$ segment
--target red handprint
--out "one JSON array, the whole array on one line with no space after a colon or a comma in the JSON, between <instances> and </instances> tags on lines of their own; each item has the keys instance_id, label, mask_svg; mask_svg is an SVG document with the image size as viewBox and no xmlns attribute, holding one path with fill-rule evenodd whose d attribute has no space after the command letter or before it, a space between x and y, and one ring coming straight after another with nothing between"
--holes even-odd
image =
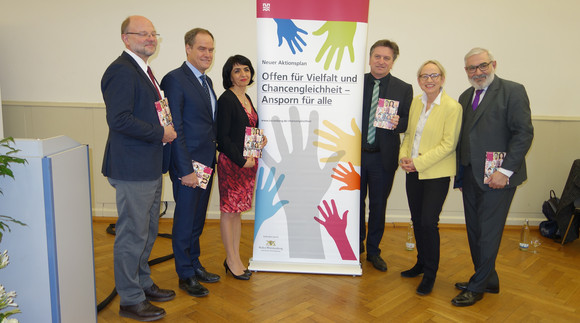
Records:
<instances>
[{"instance_id":1,"label":"red handprint","mask_svg":"<svg viewBox=\"0 0 580 323\"><path fill-rule=\"evenodd\" d=\"M331 200L332 206L332 210L329 206L326 200L323 201L326 211L326 212L318 205L318 209L324 219L324 221L317 217L313 217L317 222L324 226L329 234L333 238L343 260L356 260L356 256L354 253L346 235L347 218L348 210L344 212L342 219L339 216L336 205L334 200Z\"/></svg>"}]
</instances>

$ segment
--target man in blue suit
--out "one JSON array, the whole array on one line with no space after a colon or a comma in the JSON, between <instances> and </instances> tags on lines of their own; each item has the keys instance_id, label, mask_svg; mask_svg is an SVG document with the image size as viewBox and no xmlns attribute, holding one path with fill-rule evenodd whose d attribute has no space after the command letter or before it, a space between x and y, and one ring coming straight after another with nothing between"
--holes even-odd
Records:
<instances>
[{"instance_id":1,"label":"man in blue suit","mask_svg":"<svg viewBox=\"0 0 580 323\"><path fill-rule=\"evenodd\" d=\"M168 301L175 297L174 291L159 289L150 277L151 272L147 262L157 235L162 183L162 168L164 153L164 145L173 141L177 137L173 126L162 127L158 118L155 102L162 99L162 95L147 62L150 56L155 53L157 46L157 34L152 23L143 16L130 16L122 24L120 33L126 49L107 69L102 78L101 88L106 108L106 118L109 129L109 133L105 148L102 171L116 191L116 199L118 215L114 248L114 269L116 289L120 297L120 315L142 321L150 321L162 318L167 313L161 308L153 305L148 301Z\"/></svg>"},{"instance_id":2,"label":"man in blue suit","mask_svg":"<svg viewBox=\"0 0 580 323\"><path fill-rule=\"evenodd\" d=\"M200 261L200 237L204 226L213 176L205 189L200 188L192 164L194 160L214 169L216 161L216 145L217 127L216 123L217 103L211 79L204 74L213 62L214 42L213 36L207 29L195 28L185 33L185 45L187 60L182 66L168 73L163 79L161 85L167 96L178 138L172 145L171 160L169 171L173 186L174 199L176 203L174 215L173 233L173 246L176 270L179 277L179 287L192 296L199 297L206 296L209 292L200 282L210 283L219 281L220 277L205 270Z\"/></svg>"}]
</instances>

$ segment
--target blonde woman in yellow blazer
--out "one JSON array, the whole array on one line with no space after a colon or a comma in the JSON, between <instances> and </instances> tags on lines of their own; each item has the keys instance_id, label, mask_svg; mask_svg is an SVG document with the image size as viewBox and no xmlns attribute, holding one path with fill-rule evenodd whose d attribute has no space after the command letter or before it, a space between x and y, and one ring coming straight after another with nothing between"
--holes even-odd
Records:
<instances>
[{"instance_id":1,"label":"blonde woman in yellow blazer","mask_svg":"<svg viewBox=\"0 0 580 323\"><path fill-rule=\"evenodd\" d=\"M429 60L421 65L417 74L419 84L424 94L415 97L411 105L409 117L409 123L400 149L399 160L400 166L406 173L406 191L413 224L418 255L416 265L408 270L401 272L402 277L415 277L423 273L423 278L416 291L420 295L427 295L432 291L439 263L440 245L440 240L438 228L439 216L449 189L450 177L456 175L456 148L461 127L462 113L462 106L446 94L442 87L445 80L445 71L442 65L437 60Z\"/></svg>"}]
</instances>

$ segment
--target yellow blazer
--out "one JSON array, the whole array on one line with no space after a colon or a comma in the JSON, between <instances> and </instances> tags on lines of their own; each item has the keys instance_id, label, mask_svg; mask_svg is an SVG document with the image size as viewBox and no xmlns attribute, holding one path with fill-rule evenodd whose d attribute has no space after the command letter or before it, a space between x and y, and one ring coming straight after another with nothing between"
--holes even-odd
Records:
<instances>
[{"instance_id":1,"label":"yellow blazer","mask_svg":"<svg viewBox=\"0 0 580 323\"><path fill-rule=\"evenodd\" d=\"M447 95L445 91L442 91L441 96L440 105L434 105L430 114L425 124L419 147L419 156L413 159L413 163L419 174L419 179L431 179L456 175L456 148L460 132L462 119L462 108L459 103ZM404 157L411 158L412 147L419 119L423 108L422 95L418 95L413 100L410 108L409 123L400 149L399 160Z\"/></svg>"}]
</instances>

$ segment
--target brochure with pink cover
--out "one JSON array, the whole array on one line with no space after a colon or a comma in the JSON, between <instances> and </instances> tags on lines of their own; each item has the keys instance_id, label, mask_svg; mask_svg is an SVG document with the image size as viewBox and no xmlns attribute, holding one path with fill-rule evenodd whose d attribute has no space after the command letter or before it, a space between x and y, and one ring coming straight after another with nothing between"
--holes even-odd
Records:
<instances>
[{"instance_id":1,"label":"brochure with pink cover","mask_svg":"<svg viewBox=\"0 0 580 323\"><path fill-rule=\"evenodd\" d=\"M376 111L375 118L373 125L378 128L389 129L387 130L392 130L396 127L391 121L392 117L397 114L398 111L399 101L391 100L387 99L379 98L378 106Z\"/></svg>"},{"instance_id":2,"label":"brochure with pink cover","mask_svg":"<svg viewBox=\"0 0 580 323\"><path fill-rule=\"evenodd\" d=\"M213 170L213 169L203 164L196 161L192 161L194 172L195 172L198 179L199 188L206 189L212 174Z\"/></svg>"},{"instance_id":3,"label":"brochure with pink cover","mask_svg":"<svg viewBox=\"0 0 580 323\"><path fill-rule=\"evenodd\" d=\"M155 105L160 123L163 127L165 127L173 124L170 109L168 104L168 100L169 99L165 98L156 102L155 101Z\"/></svg>"},{"instance_id":4,"label":"brochure with pink cover","mask_svg":"<svg viewBox=\"0 0 580 323\"><path fill-rule=\"evenodd\" d=\"M500 168L506 155L506 152L486 152L486 156L484 170L484 178L483 180L484 184L489 184L490 176L499 168Z\"/></svg>"},{"instance_id":5,"label":"brochure with pink cover","mask_svg":"<svg viewBox=\"0 0 580 323\"><path fill-rule=\"evenodd\" d=\"M243 154L244 157L252 157L261 158L262 156L263 133L263 129L251 127L246 127Z\"/></svg>"}]
</instances>

